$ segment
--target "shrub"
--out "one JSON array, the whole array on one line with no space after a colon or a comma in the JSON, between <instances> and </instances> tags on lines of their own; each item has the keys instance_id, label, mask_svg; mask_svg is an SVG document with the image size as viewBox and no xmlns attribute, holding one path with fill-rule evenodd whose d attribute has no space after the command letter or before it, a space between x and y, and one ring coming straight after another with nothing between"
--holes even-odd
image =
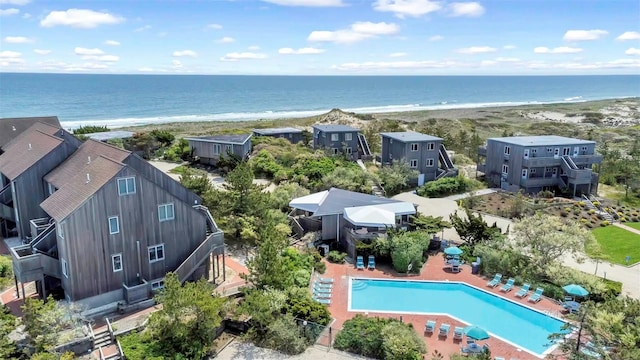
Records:
<instances>
[{"instance_id":1,"label":"shrub","mask_svg":"<svg viewBox=\"0 0 640 360\"><path fill-rule=\"evenodd\" d=\"M567 207L565 208L564 209L565 212L569 212L572 210L568 207Z\"/></svg>"},{"instance_id":2,"label":"shrub","mask_svg":"<svg viewBox=\"0 0 640 360\"><path fill-rule=\"evenodd\" d=\"M173 134L166 130L161 130L155 129L150 132L151 135L164 146L168 146L168 145L172 144L175 139L175 137Z\"/></svg>"},{"instance_id":3,"label":"shrub","mask_svg":"<svg viewBox=\"0 0 640 360\"><path fill-rule=\"evenodd\" d=\"M608 220L605 220L601 222L600 226L605 227L611 224L609 222Z\"/></svg>"},{"instance_id":4,"label":"shrub","mask_svg":"<svg viewBox=\"0 0 640 360\"><path fill-rule=\"evenodd\" d=\"M546 190L539 192L537 195L538 197L545 198L549 199L554 197L554 193L548 190Z\"/></svg>"},{"instance_id":5,"label":"shrub","mask_svg":"<svg viewBox=\"0 0 640 360\"><path fill-rule=\"evenodd\" d=\"M459 176L454 178L448 177L443 178L433 181L431 181L422 186L417 189L417 194L426 197L441 197L464 192L468 190L470 186L469 182L462 176Z\"/></svg>"},{"instance_id":6,"label":"shrub","mask_svg":"<svg viewBox=\"0 0 640 360\"><path fill-rule=\"evenodd\" d=\"M334 263L340 264L344 263L345 259L345 257L348 254L333 250L328 253L327 258L328 261Z\"/></svg>"},{"instance_id":7,"label":"shrub","mask_svg":"<svg viewBox=\"0 0 640 360\"><path fill-rule=\"evenodd\" d=\"M600 206L600 202L596 201L594 201L593 204L594 206L599 207Z\"/></svg>"},{"instance_id":8,"label":"shrub","mask_svg":"<svg viewBox=\"0 0 640 360\"><path fill-rule=\"evenodd\" d=\"M595 210L593 209L591 209L587 212L590 214L595 214Z\"/></svg>"},{"instance_id":9,"label":"shrub","mask_svg":"<svg viewBox=\"0 0 640 360\"><path fill-rule=\"evenodd\" d=\"M81 126L78 128L73 130L73 134L76 135L90 134L93 133L106 132L110 131L108 127L106 126L86 125L88 126Z\"/></svg>"},{"instance_id":10,"label":"shrub","mask_svg":"<svg viewBox=\"0 0 640 360\"><path fill-rule=\"evenodd\" d=\"M623 216L619 218L619 221L621 222L625 222L628 220Z\"/></svg>"}]
</instances>

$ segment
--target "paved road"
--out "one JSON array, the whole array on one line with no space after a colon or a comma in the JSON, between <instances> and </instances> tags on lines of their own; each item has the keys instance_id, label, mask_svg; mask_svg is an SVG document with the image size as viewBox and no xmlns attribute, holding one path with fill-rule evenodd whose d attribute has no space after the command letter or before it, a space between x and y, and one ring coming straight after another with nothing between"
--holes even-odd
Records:
<instances>
[{"instance_id":1,"label":"paved road","mask_svg":"<svg viewBox=\"0 0 640 360\"><path fill-rule=\"evenodd\" d=\"M362 360L367 358L331 349L328 352L326 348L314 347L310 347L303 353L299 355L285 355L275 351L257 347L250 343L246 343L237 341L233 341L215 357L216 359L227 360L322 360L335 359L339 360L354 359Z\"/></svg>"},{"instance_id":2,"label":"paved road","mask_svg":"<svg viewBox=\"0 0 640 360\"><path fill-rule=\"evenodd\" d=\"M640 299L640 264L630 267L626 267L608 263L599 263L596 274L596 262L589 260L579 264L575 259L568 255L563 261L565 265L578 270L623 283L623 293L633 298ZM464 216L464 210L459 208L456 201L449 198L425 198L417 195L412 192L407 192L396 195L392 198L413 203L418 206L418 210L421 214L435 216L442 216L445 220L449 219L449 215L457 212L460 216ZM483 215L486 222L490 224L496 223L504 232L508 227L512 227L512 221L504 218L487 215ZM460 241L460 238L454 229L445 229L444 234L444 239L449 240Z\"/></svg>"}]
</instances>

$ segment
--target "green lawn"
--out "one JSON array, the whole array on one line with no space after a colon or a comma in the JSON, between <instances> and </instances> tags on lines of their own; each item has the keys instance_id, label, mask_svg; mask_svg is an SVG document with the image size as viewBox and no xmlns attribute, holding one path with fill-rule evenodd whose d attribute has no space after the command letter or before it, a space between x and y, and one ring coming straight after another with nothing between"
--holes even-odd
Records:
<instances>
[{"instance_id":1,"label":"green lawn","mask_svg":"<svg viewBox=\"0 0 640 360\"><path fill-rule=\"evenodd\" d=\"M629 264L640 262L640 235L631 232L614 226L600 227L592 231L597 240L605 257L611 262L626 265L625 259L626 255L631 257ZM640 228L640 223L628 223L627 225Z\"/></svg>"},{"instance_id":2,"label":"green lawn","mask_svg":"<svg viewBox=\"0 0 640 360\"><path fill-rule=\"evenodd\" d=\"M625 223L625 225L629 226L636 229L640 230L640 222L632 222L630 223Z\"/></svg>"}]
</instances>

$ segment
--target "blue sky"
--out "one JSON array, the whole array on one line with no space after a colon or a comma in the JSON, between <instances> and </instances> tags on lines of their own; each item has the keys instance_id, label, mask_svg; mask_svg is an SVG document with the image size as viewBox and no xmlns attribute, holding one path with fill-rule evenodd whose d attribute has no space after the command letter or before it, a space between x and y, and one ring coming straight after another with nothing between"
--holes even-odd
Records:
<instances>
[{"instance_id":1,"label":"blue sky","mask_svg":"<svg viewBox=\"0 0 640 360\"><path fill-rule=\"evenodd\" d=\"M143 0L79 1L0 0L0 71L34 72L137 73L358 75L363 74L419 75L584 74L636 74L640 72L640 0L489 0L479 1L383 0L240 0L165 1Z\"/></svg>"}]
</instances>

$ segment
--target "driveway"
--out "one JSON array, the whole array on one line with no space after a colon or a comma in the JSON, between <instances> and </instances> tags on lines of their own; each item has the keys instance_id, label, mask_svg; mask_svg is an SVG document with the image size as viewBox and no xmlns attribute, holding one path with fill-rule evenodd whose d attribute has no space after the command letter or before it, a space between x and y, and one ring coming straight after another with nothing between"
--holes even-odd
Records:
<instances>
[{"instance_id":1,"label":"driveway","mask_svg":"<svg viewBox=\"0 0 640 360\"><path fill-rule=\"evenodd\" d=\"M304 353L297 355L287 355L268 349L260 348L250 343L234 341L223 349L215 358L223 360L323 360L334 359L338 360L357 359L362 360L367 358L340 351L334 349L330 349L312 346L307 349Z\"/></svg>"}]
</instances>

